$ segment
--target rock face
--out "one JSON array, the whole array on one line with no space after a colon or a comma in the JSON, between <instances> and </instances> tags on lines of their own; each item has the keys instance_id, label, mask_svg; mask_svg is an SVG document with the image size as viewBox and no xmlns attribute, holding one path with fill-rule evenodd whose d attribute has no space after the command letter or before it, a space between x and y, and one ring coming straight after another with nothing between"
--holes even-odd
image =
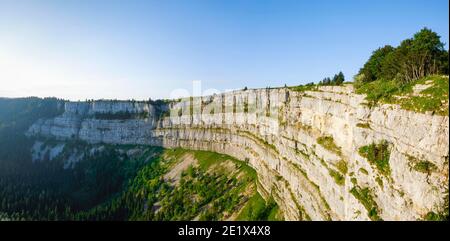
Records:
<instances>
[{"instance_id":1,"label":"rock face","mask_svg":"<svg viewBox=\"0 0 450 241\"><path fill-rule=\"evenodd\" d=\"M94 143L142 144L214 151L232 156L248 162L258 173L258 191L265 197L273 196L283 212L285 220L373 220L373 213L385 220L414 220L423 218L428 212L439 212L445 204L444 197L448 194L449 116L428 115L404 110L395 105L368 106L363 95L355 94L351 85L340 87L321 87L315 91L296 92L286 88L237 91L212 96L189 98L164 104L164 108L151 103L118 101L66 102L64 114L53 119L39 120L29 128L28 135L56 138L62 140L76 139ZM374 164L360 154L360 148L381 142L388 143L388 172L383 172ZM424 171L416 168L418 163L434 167ZM169 109L164 115L157 114L157 109ZM133 116L120 117L119 113L133 113ZM364 190L363 195L355 194L355 190Z\"/></svg>"}]
</instances>

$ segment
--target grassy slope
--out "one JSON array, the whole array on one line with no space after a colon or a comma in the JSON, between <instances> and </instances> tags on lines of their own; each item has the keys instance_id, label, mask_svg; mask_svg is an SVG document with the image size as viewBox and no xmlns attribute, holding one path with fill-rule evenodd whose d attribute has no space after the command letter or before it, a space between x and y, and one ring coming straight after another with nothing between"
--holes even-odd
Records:
<instances>
[{"instance_id":1,"label":"grassy slope","mask_svg":"<svg viewBox=\"0 0 450 241\"><path fill-rule=\"evenodd\" d=\"M382 81L380 80L368 83L361 86L357 89L357 93L366 94L370 105L379 103L398 104L404 109L419 112L432 112L439 115L448 115L449 82L448 76L427 76L429 77L414 81L405 85L400 85L392 81ZM423 90L418 93L414 93L414 85L425 85L430 87Z\"/></svg>"},{"instance_id":2,"label":"grassy slope","mask_svg":"<svg viewBox=\"0 0 450 241\"><path fill-rule=\"evenodd\" d=\"M234 220L239 216L241 220L252 220L256 217L262 221L278 214L276 206L271 203L268 212L264 200L257 202L259 207L253 216L239 215L257 193L256 188L256 172L243 162L228 156L212 152L184 150L179 148L173 149L133 145L91 145L81 142L67 142L63 152L55 159L34 164L33 174L30 178L8 179L0 181L0 205L0 219L51 220L212 220ZM164 178L166 173L185 160L187 156L196 160L195 164L182 171L179 184L174 184ZM79 154L84 153L84 159L77 164L73 170L62 170L63 162L75 152ZM46 140L46 145L55 146L61 143L53 140ZM100 151L90 154L93 147ZM129 156L126 152L135 153Z\"/></svg>"},{"instance_id":3,"label":"grassy slope","mask_svg":"<svg viewBox=\"0 0 450 241\"><path fill-rule=\"evenodd\" d=\"M278 206L274 202L273 200L265 201L259 193L255 193L248 201L244 207L240 212L236 220L242 221L249 220L259 220L278 221L283 220Z\"/></svg>"},{"instance_id":4,"label":"grassy slope","mask_svg":"<svg viewBox=\"0 0 450 241\"><path fill-rule=\"evenodd\" d=\"M448 115L449 104L448 100L449 96L449 77L448 76L432 75L403 85L393 81L379 80L359 85L355 85L357 94L365 94L369 106L373 106L377 104L398 104L404 109L422 113L429 112L439 115ZM289 88L292 90L301 92L310 91L317 91L319 86L320 85L302 85ZM413 91L415 85L429 85L429 87L417 93Z\"/></svg>"},{"instance_id":5,"label":"grassy slope","mask_svg":"<svg viewBox=\"0 0 450 241\"><path fill-rule=\"evenodd\" d=\"M183 215L179 217L173 215L169 217L169 220L182 220L194 217L199 220L212 220L233 219L244 220L266 220L275 216L279 217L277 206L272 203L268 203L256 192L256 180L257 176L255 171L243 162L229 156L212 152L204 151L194 151L177 148L164 151L164 158L172 161L167 162L170 168L186 155L191 155L197 160L198 168L190 167L182 174L180 185L174 188L170 194L163 195L159 196L162 206L160 210L165 211L176 204L176 199L172 198L177 195L180 190L184 196L177 201L183 203L187 199L194 203L193 208L197 210L191 214L189 211L182 210ZM196 191L190 189L199 189L198 185L209 187L216 190L208 192L204 190ZM213 185L204 180L210 177L211 177L217 182ZM163 215L159 216L157 214L156 220L168 220ZM247 211L249 208L253 208L253 215L249 215ZM186 216L182 216L186 213L190 213ZM184 205L182 209L187 209Z\"/></svg>"}]
</instances>

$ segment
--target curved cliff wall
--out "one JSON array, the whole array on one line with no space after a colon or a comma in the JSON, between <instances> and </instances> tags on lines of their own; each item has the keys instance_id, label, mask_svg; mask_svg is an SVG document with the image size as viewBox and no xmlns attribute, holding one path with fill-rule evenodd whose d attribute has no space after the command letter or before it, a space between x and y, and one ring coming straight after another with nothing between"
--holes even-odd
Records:
<instances>
[{"instance_id":1,"label":"curved cliff wall","mask_svg":"<svg viewBox=\"0 0 450 241\"><path fill-rule=\"evenodd\" d=\"M286 88L237 91L211 96L185 99L156 106L150 103L118 101L66 102L64 114L53 119L40 120L30 127L28 134L63 139L77 139L94 143L143 144L206 150L227 154L248 162L258 173L258 191L265 197L273 196L287 220L372 220L380 218L386 220L414 220L423 218L430 211L439 212L445 204L444 198L448 193L449 118L445 116L418 113L404 110L395 105L368 106L363 95L354 94L351 84L341 87L321 87L315 91L296 92ZM383 146L388 158L388 166L382 169L361 154L361 148ZM419 163L425 163L434 167L426 172L414 168ZM159 113L159 109L168 109L166 113Z\"/></svg>"}]
</instances>

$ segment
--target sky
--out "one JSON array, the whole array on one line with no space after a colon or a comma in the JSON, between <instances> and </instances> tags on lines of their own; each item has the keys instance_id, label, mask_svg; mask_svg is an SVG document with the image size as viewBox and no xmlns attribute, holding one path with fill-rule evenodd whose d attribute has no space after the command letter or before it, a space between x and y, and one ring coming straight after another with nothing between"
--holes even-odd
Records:
<instances>
[{"instance_id":1,"label":"sky","mask_svg":"<svg viewBox=\"0 0 450 241\"><path fill-rule=\"evenodd\" d=\"M290 1L284 0L128 0L0 0L0 97L51 96L73 100L98 99L137 99L141 100L174 97L174 93L194 93L193 80L200 88L201 95L214 89L220 92L233 89L287 86L316 82L342 70L348 81L352 79L374 50L387 44L395 46L425 26L440 34L447 50L449 39L449 0L294 0Z\"/></svg>"}]
</instances>

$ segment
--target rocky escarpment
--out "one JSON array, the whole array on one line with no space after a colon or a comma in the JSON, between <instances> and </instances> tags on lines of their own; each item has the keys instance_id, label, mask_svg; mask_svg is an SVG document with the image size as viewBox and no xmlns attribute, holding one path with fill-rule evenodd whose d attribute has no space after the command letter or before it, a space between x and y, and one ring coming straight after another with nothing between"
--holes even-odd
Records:
<instances>
[{"instance_id":1,"label":"rocky escarpment","mask_svg":"<svg viewBox=\"0 0 450 241\"><path fill-rule=\"evenodd\" d=\"M39 120L29 128L28 135L39 137L50 137L62 140L73 139L96 143L142 144L212 151L227 154L249 163L258 172L258 191L265 197L273 196L287 220L414 220L423 218L428 212L438 212L446 205L444 199L448 192L449 117L402 110L399 106L386 104L372 107L366 104L365 96L355 94L351 85L340 87L325 86L313 91L296 92L286 88L237 91L211 96L191 98L165 103L113 101L66 102L64 114L55 118Z\"/></svg>"}]
</instances>

